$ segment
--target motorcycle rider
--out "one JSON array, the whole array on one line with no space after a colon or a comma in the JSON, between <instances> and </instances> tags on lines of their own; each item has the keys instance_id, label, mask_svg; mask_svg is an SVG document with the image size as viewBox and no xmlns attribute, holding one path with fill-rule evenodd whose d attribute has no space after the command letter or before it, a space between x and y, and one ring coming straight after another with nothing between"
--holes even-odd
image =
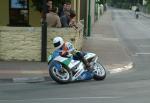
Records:
<instances>
[{"instance_id":1,"label":"motorcycle rider","mask_svg":"<svg viewBox=\"0 0 150 103\"><path fill-rule=\"evenodd\" d=\"M139 13L140 11L138 5L135 10L135 15L137 20L139 17Z\"/></svg>"},{"instance_id":2,"label":"motorcycle rider","mask_svg":"<svg viewBox=\"0 0 150 103\"><path fill-rule=\"evenodd\" d=\"M53 53L53 54L56 58L56 56L61 56L66 57L70 54L74 55L73 56L73 59L78 59L82 61L85 65L87 70L91 70L91 66L89 62L86 60L81 52L76 50L73 46L72 43L68 42L65 42L62 37L55 37L53 40L53 44L56 49L55 50Z\"/></svg>"}]
</instances>

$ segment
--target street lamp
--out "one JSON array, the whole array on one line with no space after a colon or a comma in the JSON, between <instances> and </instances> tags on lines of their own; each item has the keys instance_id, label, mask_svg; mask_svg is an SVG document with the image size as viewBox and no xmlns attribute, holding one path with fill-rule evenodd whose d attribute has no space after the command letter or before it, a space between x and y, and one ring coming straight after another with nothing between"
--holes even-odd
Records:
<instances>
[{"instance_id":1,"label":"street lamp","mask_svg":"<svg viewBox=\"0 0 150 103\"><path fill-rule=\"evenodd\" d=\"M42 13L43 11L42 18L42 27L41 25L42 29L41 27L42 30L41 35L42 33L41 38L42 36L41 45L41 62L45 62L47 59L47 24L46 19L47 5L47 0L43 0L43 9Z\"/></svg>"}]
</instances>

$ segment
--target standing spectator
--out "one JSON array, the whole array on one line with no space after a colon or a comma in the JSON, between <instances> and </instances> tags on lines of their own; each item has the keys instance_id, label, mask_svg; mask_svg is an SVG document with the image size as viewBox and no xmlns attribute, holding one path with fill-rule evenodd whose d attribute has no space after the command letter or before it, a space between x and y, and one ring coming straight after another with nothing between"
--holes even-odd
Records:
<instances>
[{"instance_id":1,"label":"standing spectator","mask_svg":"<svg viewBox=\"0 0 150 103\"><path fill-rule=\"evenodd\" d=\"M46 11L42 11L41 16L41 22L43 22L43 21L46 17L47 16L45 14L49 13L52 8L52 0L47 0L46 7Z\"/></svg>"},{"instance_id":2,"label":"standing spectator","mask_svg":"<svg viewBox=\"0 0 150 103\"><path fill-rule=\"evenodd\" d=\"M75 19L76 15L75 12L71 11L70 14L70 18L69 25L70 27L74 27L77 28L76 25L76 17Z\"/></svg>"},{"instance_id":3,"label":"standing spectator","mask_svg":"<svg viewBox=\"0 0 150 103\"><path fill-rule=\"evenodd\" d=\"M66 5L66 10L70 11L71 9L71 2L67 2Z\"/></svg>"},{"instance_id":4,"label":"standing spectator","mask_svg":"<svg viewBox=\"0 0 150 103\"><path fill-rule=\"evenodd\" d=\"M53 7L51 11L48 13L47 12L46 18L46 22L47 20L48 27L61 27L61 24L59 16L57 14L57 8L55 7Z\"/></svg>"},{"instance_id":5,"label":"standing spectator","mask_svg":"<svg viewBox=\"0 0 150 103\"><path fill-rule=\"evenodd\" d=\"M59 8L58 14L60 17L63 16L65 11L67 11L71 13L72 12L73 12L75 11L71 9L71 2L65 2L63 5L63 7Z\"/></svg>"},{"instance_id":6,"label":"standing spectator","mask_svg":"<svg viewBox=\"0 0 150 103\"><path fill-rule=\"evenodd\" d=\"M51 4L53 3L52 0L47 0L47 5L46 9L47 7L46 11L47 9L46 13L49 13L52 8L53 5Z\"/></svg>"},{"instance_id":7,"label":"standing spectator","mask_svg":"<svg viewBox=\"0 0 150 103\"><path fill-rule=\"evenodd\" d=\"M70 12L66 10L64 13L66 13L60 18L62 26L63 27L73 27L77 28L76 25L76 18L75 20L76 15L75 12L71 11L73 12Z\"/></svg>"},{"instance_id":8,"label":"standing spectator","mask_svg":"<svg viewBox=\"0 0 150 103\"><path fill-rule=\"evenodd\" d=\"M60 17L61 23L63 28L64 27L69 27L70 17L70 12L66 10L65 12L64 10L64 15Z\"/></svg>"},{"instance_id":9,"label":"standing spectator","mask_svg":"<svg viewBox=\"0 0 150 103\"><path fill-rule=\"evenodd\" d=\"M58 10L58 13L59 17L63 16L64 14L65 9L66 11L66 3L64 3L62 7L61 5Z\"/></svg>"}]
</instances>

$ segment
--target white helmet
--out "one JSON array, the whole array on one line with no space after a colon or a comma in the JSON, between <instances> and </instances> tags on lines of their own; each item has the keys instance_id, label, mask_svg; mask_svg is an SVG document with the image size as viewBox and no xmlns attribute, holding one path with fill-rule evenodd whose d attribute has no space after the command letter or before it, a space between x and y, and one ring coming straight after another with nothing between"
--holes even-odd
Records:
<instances>
[{"instance_id":1,"label":"white helmet","mask_svg":"<svg viewBox=\"0 0 150 103\"><path fill-rule=\"evenodd\" d=\"M53 40L54 48L55 46L57 50L58 49L62 47L64 43L64 42L63 38L59 37L55 37Z\"/></svg>"}]
</instances>

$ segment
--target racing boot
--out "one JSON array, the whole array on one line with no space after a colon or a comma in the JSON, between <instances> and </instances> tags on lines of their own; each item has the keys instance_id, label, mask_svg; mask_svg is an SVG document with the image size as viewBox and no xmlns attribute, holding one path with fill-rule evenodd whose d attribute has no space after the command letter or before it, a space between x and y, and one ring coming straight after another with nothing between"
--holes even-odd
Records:
<instances>
[{"instance_id":1,"label":"racing boot","mask_svg":"<svg viewBox=\"0 0 150 103\"><path fill-rule=\"evenodd\" d=\"M86 70L91 71L92 71L92 68L90 64L84 57L81 53L82 52L77 52L76 54L79 59L83 62L86 67Z\"/></svg>"},{"instance_id":2,"label":"racing boot","mask_svg":"<svg viewBox=\"0 0 150 103\"><path fill-rule=\"evenodd\" d=\"M93 71L93 69L88 61L84 58L82 58L82 61L86 67L87 70L89 71Z\"/></svg>"}]
</instances>

